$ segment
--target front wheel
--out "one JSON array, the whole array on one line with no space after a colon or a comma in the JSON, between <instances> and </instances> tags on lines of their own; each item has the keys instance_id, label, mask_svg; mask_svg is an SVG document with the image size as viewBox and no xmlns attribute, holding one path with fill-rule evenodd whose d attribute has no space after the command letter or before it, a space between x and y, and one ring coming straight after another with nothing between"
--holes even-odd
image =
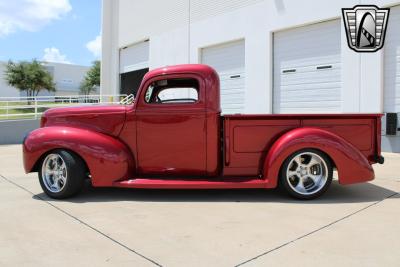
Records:
<instances>
[{"instance_id":1,"label":"front wheel","mask_svg":"<svg viewBox=\"0 0 400 267\"><path fill-rule=\"evenodd\" d=\"M45 156L42 162L41 167L39 170L39 182L44 192L50 197L58 199L66 198L78 193L82 189L86 171L85 165L81 158L71 152L64 150L55 150Z\"/></svg>"},{"instance_id":2,"label":"front wheel","mask_svg":"<svg viewBox=\"0 0 400 267\"><path fill-rule=\"evenodd\" d=\"M280 175L280 183L291 196L300 199L313 199L322 195L329 187L332 181L333 173L333 168L330 160L325 154L318 150L312 149L304 149L294 153L286 159L282 167Z\"/></svg>"}]
</instances>

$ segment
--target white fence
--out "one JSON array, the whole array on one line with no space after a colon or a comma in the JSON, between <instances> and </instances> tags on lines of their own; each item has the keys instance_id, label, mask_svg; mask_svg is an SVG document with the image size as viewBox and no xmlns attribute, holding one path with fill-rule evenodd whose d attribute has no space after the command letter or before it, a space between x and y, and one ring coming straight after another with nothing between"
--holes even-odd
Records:
<instances>
[{"instance_id":1,"label":"white fence","mask_svg":"<svg viewBox=\"0 0 400 267\"><path fill-rule=\"evenodd\" d=\"M16 119L39 118L44 111L50 108L57 107L90 105L107 104L131 104L134 100L133 95L96 95L80 96L74 95L76 96L49 96L27 97L0 97L0 120L9 119Z\"/></svg>"}]
</instances>

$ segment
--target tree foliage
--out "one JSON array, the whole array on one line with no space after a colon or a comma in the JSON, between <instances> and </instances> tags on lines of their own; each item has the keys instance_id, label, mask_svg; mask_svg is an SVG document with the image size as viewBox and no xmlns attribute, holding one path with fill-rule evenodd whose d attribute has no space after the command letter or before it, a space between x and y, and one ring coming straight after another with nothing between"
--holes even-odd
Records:
<instances>
[{"instance_id":1,"label":"tree foliage","mask_svg":"<svg viewBox=\"0 0 400 267\"><path fill-rule=\"evenodd\" d=\"M5 79L9 85L14 87L23 92L26 92L27 98L33 97L38 95L40 91L45 90L52 92L56 91L52 76L40 62L34 59L32 62L25 61L17 62L9 61L6 66L5 75Z\"/></svg>"},{"instance_id":2,"label":"tree foliage","mask_svg":"<svg viewBox=\"0 0 400 267\"><path fill-rule=\"evenodd\" d=\"M90 95L91 92L95 92L100 85L100 61L97 60L93 62L92 66L88 71L85 76L80 86L80 92L85 95Z\"/></svg>"}]
</instances>

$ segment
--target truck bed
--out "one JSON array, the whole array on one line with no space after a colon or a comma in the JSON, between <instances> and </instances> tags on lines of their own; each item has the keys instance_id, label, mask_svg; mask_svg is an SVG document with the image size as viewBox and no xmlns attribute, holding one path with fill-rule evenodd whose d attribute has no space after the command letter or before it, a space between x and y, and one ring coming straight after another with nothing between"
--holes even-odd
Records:
<instances>
[{"instance_id":1,"label":"truck bed","mask_svg":"<svg viewBox=\"0 0 400 267\"><path fill-rule=\"evenodd\" d=\"M259 175L265 154L276 140L285 133L293 129L303 127L309 127L323 129L333 133L341 137L358 149L373 164L376 160L376 156L380 154L380 132L381 118L382 114L284 114L258 115L235 115L223 115L224 138L225 142L224 146L224 175Z\"/></svg>"}]
</instances>

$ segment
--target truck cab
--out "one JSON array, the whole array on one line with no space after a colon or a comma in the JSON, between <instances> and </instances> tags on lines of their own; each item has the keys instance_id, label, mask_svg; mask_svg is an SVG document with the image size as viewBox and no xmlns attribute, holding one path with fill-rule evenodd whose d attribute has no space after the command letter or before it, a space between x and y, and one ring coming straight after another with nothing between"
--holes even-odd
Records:
<instances>
[{"instance_id":1,"label":"truck cab","mask_svg":"<svg viewBox=\"0 0 400 267\"><path fill-rule=\"evenodd\" d=\"M213 176L218 175L220 168L219 164L220 152L220 124L221 126L218 80L218 76L213 69L202 65L188 65L179 67L170 67L166 75L162 69L145 76L133 106L127 108L127 122L121 134L121 138L129 144L131 151L136 151L137 165L137 172L142 175L168 175L179 176L183 175L200 176ZM131 131L136 128L136 140L132 140Z\"/></svg>"}]
</instances>

